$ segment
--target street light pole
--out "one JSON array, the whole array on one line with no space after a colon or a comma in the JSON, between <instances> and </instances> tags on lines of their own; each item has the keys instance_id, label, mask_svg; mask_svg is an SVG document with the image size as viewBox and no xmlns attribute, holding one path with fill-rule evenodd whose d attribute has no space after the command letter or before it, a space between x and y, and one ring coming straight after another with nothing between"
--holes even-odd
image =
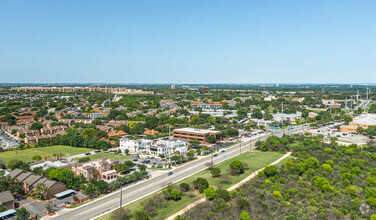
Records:
<instances>
[{"instance_id":1,"label":"street light pole","mask_svg":"<svg viewBox=\"0 0 376 220\"><path fill-rule=\"evenodd\" d=\"M121 211L122 205L122 186L119 188L121 189L120 196L120 207L119 212L120 210L120 216L122 220L122 209Z\"/></svg>"}]
</instances>

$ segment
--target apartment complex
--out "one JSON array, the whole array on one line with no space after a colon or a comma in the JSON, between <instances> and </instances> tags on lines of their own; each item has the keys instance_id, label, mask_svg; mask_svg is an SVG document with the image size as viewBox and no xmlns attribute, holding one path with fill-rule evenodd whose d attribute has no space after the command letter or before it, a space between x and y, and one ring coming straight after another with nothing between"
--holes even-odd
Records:
<instances>
[{"instance_id":1,"label":"apartment complex","mask_svg":"<svg viewBox=\"0 0 376 220\"><path fill-rule=\"evenodd\" d=\"M221 132L219 131L209 130L190 128L183 128L179 129L174 129L173 132L173 137L177 139L185 140L189 141L190 140L198 140L202 143L206 143L207 137L211 135L215 137L216 137L217 140L223 140L223 137Z\"/></svg>"},{"instance_id":2,"label":"apartment complex","mask_svg":"<svg viewBox=\"0 0 376 220\"><path fill-rule=\"evenodd\" d=\"M39 175L35 174L31 172L19 169L16 169L9 173L9 174L12 178L16 178L17 181L23 183L23 186L25 194L27 194L35 190L38 185L41 184L45 186L45 187L49 189L47 192L45 192L43 196L48 199L53 197L56 194L64 191L68 189L67 188L65 184L56 181Z\"/></svg>"}]
</instances>

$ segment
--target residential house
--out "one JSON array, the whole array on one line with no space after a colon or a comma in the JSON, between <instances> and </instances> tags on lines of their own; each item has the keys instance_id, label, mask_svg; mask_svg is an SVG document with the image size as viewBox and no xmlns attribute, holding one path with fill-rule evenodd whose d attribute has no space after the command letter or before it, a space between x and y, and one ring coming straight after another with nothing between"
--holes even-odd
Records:
<instances>
[{"instance_id":1,"label":"residential house","mask_svg":"<svg viewBox=\"0 0 376 220\"><path fill-rule=\"evenodd\" d=\"M110 132L108 133L108 137L116 137L126 135L127 135L129 134L125 132L120 130L121 131L116 130L112 132Z\"/></svg>"},{"instance_id":2,"label":"residential house","mask_svg":"<svg viewBox=\"0 0 376 220\"><path fill-rule=\"evenodd\" d=\"M15 207L15 199L11 193L10 191L5 191L0 193L0 205L6 208L7 209L14 209Z\"/></svg>"},{"instance_id":3,"label":"residential house","mask_svg":"<svg viewBox=\"0 0 376 220\"><path fill-rule=\"evenodd\" d=\"M68 127L65 125L62 125L60 126L49 127L45 126L41 129L41 133L54 134L55 134L60 131L65 131Z\"/></svg>"},{"instance_id":4,"label":"residential house","mask_svg":"<svg viewBox=\"0 0 376 220\"><path fill-rule=\"evenodd\" d=\"M158 131L157 131L153 129L152 130L148 130L144 131L144 133L142 134L147 135L154 135L160 132Z\"/></svg>"},{"instance_id":5,"label":"residential house","mask_svg":"<svg viewBox=\"0 0 376 220\"><path fill-rule=\"evenodd\" d=\"M171 99L165 99L163 100L162 100L159 102L160 108L172 108L177 106L176 102L175 102Z\"/></svg>"},{"instance_id":6,"label":"residential house","mask_svg":"<svg viewBox=\"0 0 376 220\"><path fill-rule=\"evenodd\" d=\"M118 166L119 162L118 160L111 160L107 158L103 157L97 160L84 163L77 164L73 164L71 168L75 175L82 175L87 179L95 178L105 180L111 180L116 179L117 175L117 171L112 169L112 165ZM97 172L97 175L95 175L95 172Z\"/></svg>"},{"instance_id":7,"label":"residential house","mask_svg":"<svg viewBox=\"0 0 376 220\"><path fill-rule=\"evenodd\" d=\"M27 194L33 191L39 184L43 184L45 187L49 189L48 191L44 193L44 197L49 199L53 197L56 194L64 191L68 189L67 188L65 184L56 181L39 175L35 174L31 172L19 169L15 169L9 174L12 178L16 178L17 181L23 183L23 185L24 193Z\"/></svg>"}]
</instances>

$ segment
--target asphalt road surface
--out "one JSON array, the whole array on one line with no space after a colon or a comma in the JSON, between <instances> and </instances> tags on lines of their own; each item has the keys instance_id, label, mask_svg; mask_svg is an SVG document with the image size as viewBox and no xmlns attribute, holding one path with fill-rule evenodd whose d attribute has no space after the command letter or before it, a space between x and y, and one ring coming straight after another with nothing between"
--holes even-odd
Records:
<instances>
[{"instance_id":1,"label":"asphalt road surface","mask_svg":"<svg viewBox=\"0 0 376 220\"><path fill-rule=\"evenodd\" d=\"M123 188L122 197L122 206L124 206L140 199L161 189L168 184L177 182L203 170L207 168L205 164L211 161L211 156L207 156L192 162L178 168L173 169L173 175L167 176L168 171L164 174L159 176L153 177L149 179ZM65 209L60 211L53 217L46 216L42 219L58 219L65 220L78 219L82 220L87 219L93 219L120 207L120 189L108 195L73 209ZM240 143L227 149L225 153L217 153L219 156L212 158L215 164L223 161L240 154ZM254 143L258 140L264 140L272 134L261 134L261 136L252 136L252 148L254 147ZM302 125L298 127L290 130L284 130L285 134L297 133L302 131ZM242 143L242 153L250 149L249 138ZM273 135L282 135L283 130L273 132ZM225 159L223 155L227 155Z\"/></svg>"}]
</instances>

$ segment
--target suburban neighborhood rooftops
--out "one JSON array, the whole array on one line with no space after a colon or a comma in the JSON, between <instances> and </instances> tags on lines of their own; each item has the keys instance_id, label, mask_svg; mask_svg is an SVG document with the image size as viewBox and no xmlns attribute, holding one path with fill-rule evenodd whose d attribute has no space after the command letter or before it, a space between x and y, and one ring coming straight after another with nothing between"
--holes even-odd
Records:
<instances>
[{"instance_id":1,"label":"suburban neighborhood rooftops","mask_svg":"<svg viewBox=\"0 0 376 220\"><path fill-rule=\"evenodd\" d=\"M3 191L5 192L1 192L0 195L0 204L3 204L7 202L13 201L14 199L13 195L9 192L11 191Z\"/></svg>"}]
</instances>

